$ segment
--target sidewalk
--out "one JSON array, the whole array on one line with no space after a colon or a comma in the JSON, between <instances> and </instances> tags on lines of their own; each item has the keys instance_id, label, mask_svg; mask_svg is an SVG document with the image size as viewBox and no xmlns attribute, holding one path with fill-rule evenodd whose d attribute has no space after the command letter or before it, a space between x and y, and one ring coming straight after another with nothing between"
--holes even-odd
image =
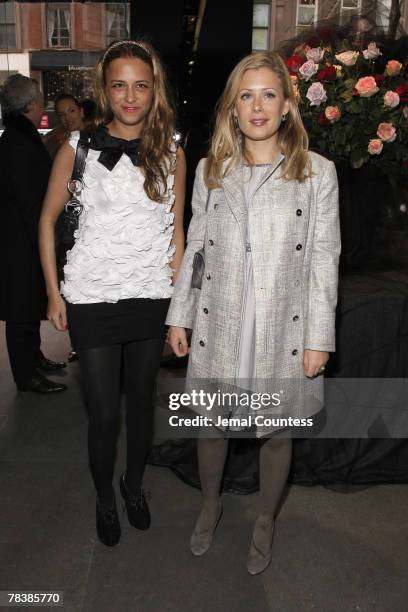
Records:
<instances>
[{"instance_id":1,"label":"sidewalk","mask_svg":"<svg viewBox=\"0 0 408 612\"><path fill-rule=\"evenodd\" d=\"M254 518L253 497L225 495L223 517L208 555L198 559L192 557L187 544L200 507L200 493L179 481L169 470L148 466L144 486L151 491L152 526L148 532L139 532L130 527L122 510L117 482L124 463L123 437L120 441L115 483L123 537L117 547L109 550L97 541L94 526L95 498L87 466L86 419L79 384L79 364L71 364L63 379L69 386L68 392L52 397L43 397L30 393L17 393L11 381L2 323L0 329L0 489L1 493L0 550L0 590L64 591L64 607L54 610L105 612L301 612L306 611L333 612L406 612L408 599L408 485L379 486L344 495L319 487L291 487L277 522L271 567L261 576L252 577L247 573L245 563ZM43 324L45 353L50 358L64 358L68 352L67 339Z\"/></svg>"}]
</instances>

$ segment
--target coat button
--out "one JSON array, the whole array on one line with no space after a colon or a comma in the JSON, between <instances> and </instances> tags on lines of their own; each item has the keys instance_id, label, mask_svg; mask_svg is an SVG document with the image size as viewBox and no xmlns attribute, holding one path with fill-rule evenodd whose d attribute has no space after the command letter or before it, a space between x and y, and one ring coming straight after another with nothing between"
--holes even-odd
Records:
<instances>
[{"instance_id":1,"label":"coat button","mask_svg":"<svg viewBox=\"0 0 408 612\"><path fill-rule=\"evenodd\" d=\"M206 279L209 280L211 279L211 275L210 274L206 274Z\"/></svg>"},{"instance_id":2,"label":"coat button","mask_svg":"<svg viewBox=\"0 0 408 612\"><path fill-rule=\"evenodd\" d=\"M302 249L302 245L301 244L297 244L296 246L296 250L300 251Z\"/></svg>"},{"instance_id":3,"label":"coat button","mask_svg":"<svg viewBox=\"0 0 408 612\"><path fill-rule=\"evenodd\" d=\"M202 340L199 341L200 346L204 347L205 346L205 342Z\"/></svg>"},{"instance_id":4,"label":"coat button","mask_svg":"<svg viewBox=\"0 0 408 612\"><path fill-rule=\"evenodd\" d=\"M298 350L296 349L295 348L292 352L292 356L293 354L294 356L298 354ZM200 343L201 345L201 342Z\"/></svg>"},{"instance_id":5,"label":"coat button","mask_svg":"<svg viewBox=\"0 0 408 612\"><path fill-rule=\"evenodd\" d=\"M303 215L302 214L302 210L301 209L297 209L296 211L296 215L299 216Z\"/></svg>"},{"instance_id":6,"label":"coat button","mask_svg":"<svg viewBox=\"0 0 408 612\"><path fill-rule=\"evenodd\" d=\"M209 314L207 313L209 312L207 308L204 308L203 311L205 314Z\"/></svg>"},{"instance_id":7,"label":"coat button","mask_svg":"<svg viewBox=\"0 0 408 612\"><path fill-rule=\"evenodd\" d=\"M208 240L209 245L213 246L214 245L214 241L211 239Z\"/></svg>"},{"instance_id":8,"label":"coat button","mask_svg":"<svg viewBox=\"0 0 408 612\"><path fill-rule=\"evenodd\" d=\"M297 315L295 315L292 320L295 322L299 320L299 316Z\"/></svg>"},{"instance_id":9,"label":"coat button","mask_svg":"<svg viewBox=\"0 0 408 612\"><path fill-rule=\"evenodd\" d=\"M214 205L214 209L215 211L218 207L218 203L215 203Z\"/></svg>"}]
</instances>

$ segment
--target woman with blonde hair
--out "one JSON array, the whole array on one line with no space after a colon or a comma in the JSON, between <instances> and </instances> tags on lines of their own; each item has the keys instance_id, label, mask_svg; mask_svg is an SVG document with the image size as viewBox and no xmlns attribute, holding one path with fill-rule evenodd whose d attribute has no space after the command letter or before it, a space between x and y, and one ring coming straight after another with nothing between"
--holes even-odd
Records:
<instances>
[{"instance_id":1,"label":"woman with blonde hair","mask_svg":"<svg viewBox=\"0 0 408 612\"><path fill-rule=\"evenodd\" d=\"M263 438L260 450L260 503L248 554L247 567L251 574L261 573L269 565L276 514L290 468L292 451L290 424L305 423L322 405L323 372L330 353L335 347L335 310L337 298L338 259L340 250L337 179L334 164L308 149L308 138L302 123L288 71L280 55L272 52L248 55L233 69L220 100L208 157L198 164L193 197L193 216L188 235L188 243L166 321L170 326L169 341L176 354L182 356L188 352L186 329L193 328L187 377L193 387L202 379L216 388L220 381L232 382L237 389L264 390L279 385L274 391L288 390L280 405L257 414L256 435ZM199 557L208 550L222 512L220 490L227 449L227 427L213 414L213 427L201 430L198 442L198 456L203 506L189 545L193 554ZM195 253L204 247L205 264L200 290L196 277ZM262 420L267 415L285 416L280 420ZM206 406L202 413L210 414Z\"/></svg>"},{"instance_id":2,"label":"woman with blonde hair","mask_svg":"<svg viewBox=\"0 0 408 612\"><path fill-rule=\"evenodd\" d=\"M96 520L98 537L107 547L119 543L121 532L112 485L120 415L121 373L126 401L127 449L126 470L120 477L120 488L131 525L139 529L149 529L150 515L142 485L146 457L151 442L152 426L152 395L165 335L165 318L184 247L183 221L185 162L183 151L174 144L174 114L167 91L165 73L155 50L145 42L124 40L110 44L96 67L96 93L99 110L98 126L91 137L85 167L81 197L82 210L74 246L68 253L60 292L57 279L54 245L54 225L68 199L67 184L72 174L79 133L74 131L69 141L62 146L55 160L40 222L41 256L48 294L48 318L58 331L69 329L72 342L78 352L89 417L88 444L91 473L97 493Z\"/></svg>"}]
</instances>

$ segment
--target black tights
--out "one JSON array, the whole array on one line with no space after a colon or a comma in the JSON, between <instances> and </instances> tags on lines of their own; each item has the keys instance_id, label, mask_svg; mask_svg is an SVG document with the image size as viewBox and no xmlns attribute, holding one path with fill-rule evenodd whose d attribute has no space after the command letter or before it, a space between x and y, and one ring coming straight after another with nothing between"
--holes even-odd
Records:
<instances>
[{"instance_id":1,"label":"black tights","mask_svg":"<svg viewBox=\"0 0 408 612\"><path fill-rule=\"evenodd\" d=\"M112 485L120 418L121 381L123 376L123 387L126 399L127 452L126 471L126 484L129 490L136 493L141 485L145 466L145 461L151 445L153 416L153 396L154 384L160 361L163 344L163 339L151 339L78 351L82 380L86 395L89 421L88 438L89 459L91 472L99 500L103 504L112 503L113 489Z\"/></svg>"}]
</instances>

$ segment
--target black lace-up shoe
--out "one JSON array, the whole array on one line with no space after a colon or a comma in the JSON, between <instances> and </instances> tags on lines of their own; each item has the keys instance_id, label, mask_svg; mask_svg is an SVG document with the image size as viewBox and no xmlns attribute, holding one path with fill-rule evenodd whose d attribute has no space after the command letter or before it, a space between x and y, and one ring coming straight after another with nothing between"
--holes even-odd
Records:
<instances>
[{"instance_id":1,"label":"black lace-up shoe","mask_svg":"<svg viewBox=\"0 0 408 612\"><path fill-rule=\"evenodd\" d=\"M149 508L146 499L151 497L148 492L145 493L141 487L136 495L135 495L128 490L125 483L125 474L123 473L120 478L120 491L125 502L124 511L126 507L129 522L132 526L140 530L146 530L150 527L151 519Z\"/></svg>"},{"instance_id":2,"label":"black lace-up shoe","mask_svg":"<svg viewBox=\"0 0 408 612\"><path fill-rule=\"evenodd\" d=\"M105 545L110 547L115 546L119 542L121 535L121 529L118 517L115 499L111 508L107 508L100 505L97 499L96 506L96 527L99 540Z\"/></svg>"},{"instance_id":3,"label":"black lace-up shoe","mask_svg":"<svg viewBox=\"0 0 408 612\"><path fill-rule=\"evenodd\" d=\"M66 362L59 362L53 361L45 357L42 357L39 361L37 365L38 369L39 369L46 372L57 372L67 367L67 366Z\"/></svg>"},{"instance_id":4,"label":"black lace-up shoe","mask_svg":"<svg viewBox=\"0 0 408 612\"><path fill-rule=\"evenodd\" d=\"M67 386L61 383L57 383L45 377L38 372L35 376L28 380L17 384L17 389L20 391L30 391L41 394L47 394L61 392L66 390Z\"/></svg>"}]
</instances>

